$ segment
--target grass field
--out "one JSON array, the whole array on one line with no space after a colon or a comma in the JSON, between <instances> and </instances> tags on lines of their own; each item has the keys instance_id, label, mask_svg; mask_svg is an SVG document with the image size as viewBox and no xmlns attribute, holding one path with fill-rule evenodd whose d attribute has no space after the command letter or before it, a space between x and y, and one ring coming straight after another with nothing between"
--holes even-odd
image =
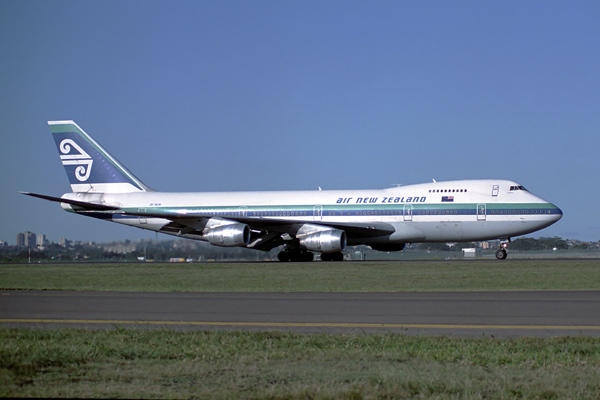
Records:
<instances>
[{"instance_id":1,"label":"grass field","mask_svg":"<svg viewBox=\"0 0 600 400\"><path fill-rule=\"evenodd\" d=\"M270 399L358 399L401 398L462 399L600 399L600 339L587 337L500 339L486 337L471 339L444 337L417 337L394 334L372 335L315 334L305 335L282 332L245 332L141 330L116 328L102 331L63 329L50 330L0 329L0 397L58 397ZM503 261L444 261L321 263L98 264L0 265L0 286L5 289L152 291L331 291L383 292L387 291L600 290L600 262L596 260L507 260Z\"/></svg>"},{"instance_id":2,"label":"grass field","mask_svg":"<svg viewBox=\"0 0 600 400\"><path fill-rule=\"evenodd\" d=\"M593 290L600 289L600 260L541 260L467 261L454 261L353 262L331 263L318 262L308 263L214 263L190 264L153 264L149 263L117 264L0 264L0 289L123 291L196 291L321 292L384 292L407 291L474 291L497 290Z\"/></svg>"},{"instance_id":3,"label":"grass field","mask_svg":"<svg viewBox=\"0 0 600 400\"><path fill-rule=\"evenodd\" d=\"M514 339L499 340L491 338L471 339L416 337L397 335L305 335L277 332L176 332L165 330L126 330L117 328L108 331L62 330L0 330L0 396L37 397L199 398L288 399L436 398L487 399L596 399L600 397L600 338Z\"/></svg>"}]
</instances>

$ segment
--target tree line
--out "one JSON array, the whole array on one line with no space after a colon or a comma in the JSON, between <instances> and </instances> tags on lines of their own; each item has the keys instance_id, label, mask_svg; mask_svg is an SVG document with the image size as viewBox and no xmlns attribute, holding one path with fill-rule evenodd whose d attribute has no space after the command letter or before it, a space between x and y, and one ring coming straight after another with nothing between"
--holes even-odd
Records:
<instances>
[{"instance_id":1,"label":"tree line","mask_svg":"<svg viewBox=\"0 0 600 400\"><path fill-rule=\"evenodd\" d=\"M559 237L541 237L538 239L527 237L522 237L511 241L508 245L509 250L529 251L560 250L566 250L570 248L575 249L588 249L588 244L581 244L571 247L568 245L567 241ZM417 248L424 251L462 251L462 249L467 248L478 247L476 243L472 242L467 242L463 243L455 243L451 244L445 243L420 243Z\"/></svg>"}]
</instances>

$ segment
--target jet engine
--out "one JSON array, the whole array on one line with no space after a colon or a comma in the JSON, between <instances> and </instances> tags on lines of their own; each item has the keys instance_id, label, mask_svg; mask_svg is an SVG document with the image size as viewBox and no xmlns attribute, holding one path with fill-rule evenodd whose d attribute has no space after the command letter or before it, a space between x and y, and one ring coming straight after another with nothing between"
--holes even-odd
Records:
<instances>
[{"instance_id":1,"label":"jet engine","mask_svg":"<svg viewBox=\"0 0 600 400\"><path fill-rule=\"evenodd\" d=\"M250 229L248 225L239 223L224 225L213 228L206 234L203 236L213 245L227 247L245 246L249 244L250 240Z\"/></svg>"},{"instance_id":2,"label":"jet engine","mask_svg":"<svg viewBox=\"0 0 600 400\"><path fill-rule=\"evenodd\" d=\"M300 244L309 250L326 253L337 252L343 251L346 246L346 234L343 230L334 229L330 230L320 231L308 235L300 239Z\"/></svg>"}]
</instances>

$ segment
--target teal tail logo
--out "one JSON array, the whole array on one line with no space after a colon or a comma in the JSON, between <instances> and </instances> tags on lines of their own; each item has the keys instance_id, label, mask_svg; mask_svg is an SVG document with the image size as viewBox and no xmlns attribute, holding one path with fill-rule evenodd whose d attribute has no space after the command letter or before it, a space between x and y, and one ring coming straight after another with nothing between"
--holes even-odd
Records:
<instances>
[{"instance_id":1,"label":"teal tail logo","mask_svg":"<svg viewBox=\"0 0 600 400\"><path fill-rule=\"evenodd\" d=\"M68 177L73 192L100 193L121 193L151 191L152 190L134 175L73 121L48 121L49 125L58 149L60 158Z\"/></svg>"}]
</instances>

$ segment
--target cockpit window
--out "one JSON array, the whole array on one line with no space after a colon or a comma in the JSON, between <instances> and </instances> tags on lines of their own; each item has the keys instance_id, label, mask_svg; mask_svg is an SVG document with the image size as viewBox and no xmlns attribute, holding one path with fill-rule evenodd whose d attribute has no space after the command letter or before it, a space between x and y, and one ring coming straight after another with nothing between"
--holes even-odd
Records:
<instances>
[{"instance_id":1,"label":"cockpit window","mask_svg":"<svg viewBox=\"0 0 600 400\"><path fill-rule=\"evenodd\" d=\"M527 191L527 189L523 186L511 186L510 189L510 191L514 191L519 190Z\"/></svg>"}]
</instances>

